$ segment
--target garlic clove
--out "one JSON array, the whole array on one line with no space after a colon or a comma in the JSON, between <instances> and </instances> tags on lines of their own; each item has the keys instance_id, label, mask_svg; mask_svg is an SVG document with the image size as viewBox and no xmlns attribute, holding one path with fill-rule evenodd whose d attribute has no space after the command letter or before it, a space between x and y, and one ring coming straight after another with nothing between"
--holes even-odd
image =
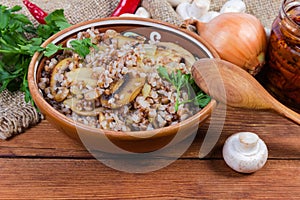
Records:
<instances>
[{"instance_id":1,"label":"garlic clove","mask_svg":"<svg viewBox=\"0 0 300 200\"><path fill-rule=\"evenodd\" d=\"M226 141L223 147L223 157L227 165L237 172L246 173L252 173L262 168L265 164L267 160L268 154L267 146L255 133L247 132L240 132L229 137Z\"/></svg>"},{"instance_id":2,"label":"garlic clove","mask_svg":"<svg viewBox=\"0 0 300 200\"><path fill-rule=\"evenodd\" d=\"M204 15L197 19L200 21L204 23L208 23L210 21L214 18L220 15L220 13L216 11L210 11L204 14Z\"/></svg>"},{"instance_id":3,"label":"garlic clove","mask_svg":"<svg viewBox=\"0 0 300 200\"><path fill-rule=\"evenodd\" d=\"M220 11L220 13L237 12L241 13L242 12L246 12L246 4L241 0L230 0L226 2L222 7Z\"/></svg>"}]
</instances>

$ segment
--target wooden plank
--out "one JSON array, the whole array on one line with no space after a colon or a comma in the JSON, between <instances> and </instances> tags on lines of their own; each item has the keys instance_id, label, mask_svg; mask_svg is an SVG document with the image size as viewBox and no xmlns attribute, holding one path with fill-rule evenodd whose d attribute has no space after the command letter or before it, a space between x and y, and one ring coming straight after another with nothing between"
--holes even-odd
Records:
<instances>
[{"instance_id":1,"label":"wooden plank","mask_svg":"<svg viewBox=\"0 0 300 200\"><path fill-rule=\"evenodd\" d=\"M269 151L269 158L284 159L300 159L300 126L282 117L275 113L268 111L257 111L231 108L227 108L227 114L225 124L220 138L217 144L212 152L208 157L218 158L222 157L221 153L223 145L226 139L231 135L238 132L248 131L256 133L263 139L268 147ZM203 140L203 134L198 134L193 144L185 156L191 157L195 157L199 154L199 150ZM204 126L200 128L200 133L206 133L207 127L207 123Z\"/></svg>"},{"instance_id":2,"label":"wooden plank","mask_svg":"<svg viewBox=\"0 0 300 200\"><path fill-rule=\"evenodd\" d=\"M57 130L56 130L48 121L44 120L36 126L31 128L24 133L18 135L11 139L7 141L0 141L0 156L5 157L32 156L37 157L41 156L42 157L92 157L86 150L83 146L73 140Z\"/></svg>"},{"instance_id":3,"label":"wooden plank","mask_svg":"<svg viewBox=\"0 0 300 200\"><path fill-rule=\"evenodd\" d=\"M222 158L221 151L224 142L231 134L242 131L251 131L257 133L266 143L269 149L269 158L284 159L290 158L293 159L300 159L300 139L299 135L300 131L299 126L284 118L274 113L267 111L256 111L228 108L225 124L223 128L222 134L214 150L208 157L217 158ZM75 142L62 133L53 128L47 121L43 121L43 122L24 133L8 141L0 141L0 157L16 157L20 156L49 157L69 157L92 158L92 156L86 151L84 147ZM209 121L202 126L193 144L183 157L188 158L198 157L200 147L208 128Z\"/></svg>"},{"instance_id":4,"label":"wooden plank","mask_svg":"<svg viewBox=\"0 0 300 200\"><path fill-rule=\"evenodd\" d=\"M277 160L269 160L264 168L251 175L245 175L237 173L228 168L223 160L191 160L189 159L179 160L167 167L157 171L143 174L133 174L117 171L107 167L95 160L59 159L2 159L0 161L0 199L114 199L141 199L145 198L154 199L185 199L189 198L200 199L251 199L258 198L281 199L295 199L300 197L300 160L294 160L285 161Z\"/></svg>"}]
</instances>

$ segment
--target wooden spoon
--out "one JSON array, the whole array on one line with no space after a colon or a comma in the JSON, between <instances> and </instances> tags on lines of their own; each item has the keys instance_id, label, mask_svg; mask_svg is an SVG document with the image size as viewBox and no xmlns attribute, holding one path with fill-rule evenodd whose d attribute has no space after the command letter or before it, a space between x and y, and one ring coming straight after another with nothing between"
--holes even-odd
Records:
<instances>
[{"instance_id":1,"label":"wooden spoon","mask_svg":"<svg viewBox=\"0 0 300 200\"><path fill-rule=\"evenodd\" d=\"M270 109L276 111L276 112L300 125L300 114L296 113L279 102L266 91L259 83L256 79L244 70L237 66L229 62L219 59L213 59L205 58L201 59L194 64L192 68L192 75L194 79L197 84L204 92L208 94L213 98L217 100L230 106L235 107L253 109Z\"/></svg>"}]
</instances>

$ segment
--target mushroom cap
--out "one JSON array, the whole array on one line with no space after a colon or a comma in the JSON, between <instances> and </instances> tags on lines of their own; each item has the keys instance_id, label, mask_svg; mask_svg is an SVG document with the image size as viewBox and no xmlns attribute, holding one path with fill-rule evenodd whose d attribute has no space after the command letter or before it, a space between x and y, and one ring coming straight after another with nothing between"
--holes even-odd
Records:
<instances>
[{"instance_id":1,"label":"mushroom cap","mask_svg":"<svg viewBox=\"0 0 300 200\"><path fill-rule=\"evenodd\" d=\"M233 135L228 138L225 143L223 147L223 157L227 165L237 172L244 173L252 173L262 168L265 164L267 160L268 156L268 150L266 145L255 133L247 132L241 132Z\"/></svg>"}]
</instances>

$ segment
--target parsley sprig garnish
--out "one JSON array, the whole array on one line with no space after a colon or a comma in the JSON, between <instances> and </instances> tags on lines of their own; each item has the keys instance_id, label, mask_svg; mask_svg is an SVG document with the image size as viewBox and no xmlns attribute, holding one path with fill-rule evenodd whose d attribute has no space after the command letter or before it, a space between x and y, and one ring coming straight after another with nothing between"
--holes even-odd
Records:
<instances>
[{"instance_id":1,"label":"parsley sprig garnish","mask_svg":"<svg viewBox=\"0 0 300 200\"><path fill-rule=\"evenodd\" d=\"M210 102L211 98L200 89L196 84L194 80L191 75L192 74L184 74L179 70L177 70L176 74L173 70L169 75L167 68L162 66L159 66L157 70L161 78L165 79L169 82L174 86L176 90L176 94L175 111L177 112L179 108L180 105L188 103L193 103L198 106L202 108L204 107ZM181 90L185 88L186 89L188 93L189 99L184 101L180 101L181 91Z\"/></svg>"}]
</instances>

